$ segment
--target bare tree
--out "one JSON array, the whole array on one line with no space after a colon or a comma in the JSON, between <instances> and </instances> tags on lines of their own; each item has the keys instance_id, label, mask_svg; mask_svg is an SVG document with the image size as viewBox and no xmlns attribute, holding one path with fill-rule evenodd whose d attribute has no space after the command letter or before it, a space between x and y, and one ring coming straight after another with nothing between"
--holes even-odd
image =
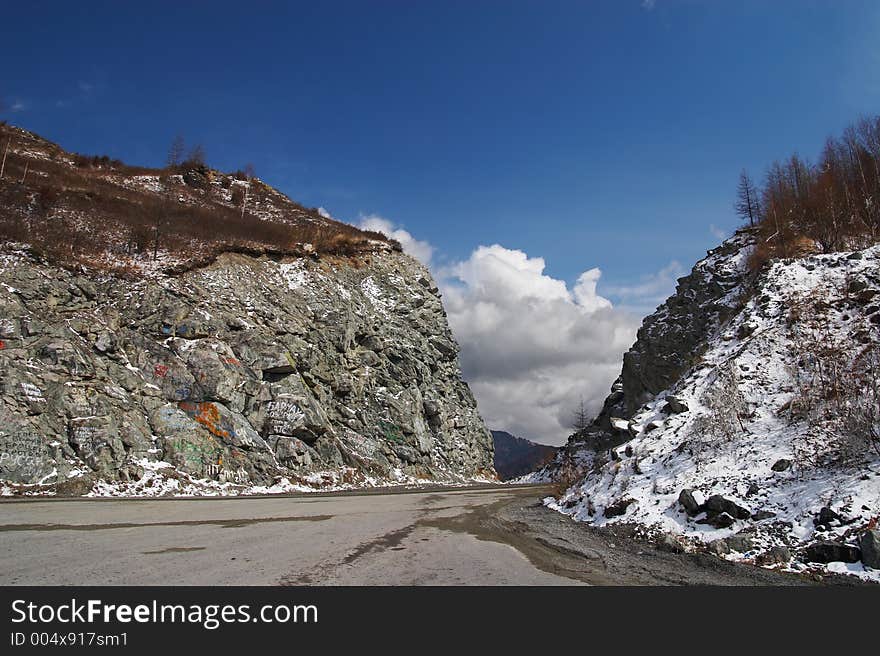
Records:
<instances>
[{"instance_id":1,"label":"bare tree","mask_svg":"<svg viewBox=\"0 0 880 656\"><path fill-rule=\"evenodd\" d=\"M160 240L162 238L163 230L168 223L168 217L170 214L170 201L166 199L162 202L161 209L156 212L153 228L154 228L153 261L157 260Z\"/></svg>"},{"instance_id":2,"label":"bare tree","mask_svg":"<svg viewBox=\"0 0 880 656\"><path fill-rule=\"evenodd\" d=\"M254 168L253 164L249 163L245 167L244 172L245 170L246 181L247 185L245 189L244 196L242 203L241 210L241 217L244 218L252 178L254 177Z\"/></svg>"},{"instance_id":3,"label":"bare tree","mask_svg":"<svg viewBox=\"0 0 880 656\"><path fill-rule=\"evenodd\" d=\"M591 422L591 418L586 408L583 398L581 396L579 403L573 411L571 417L570 427L574 429L577 432L581 432L589 426Z\"/></svg>"},{"instance_id":4,"label":"bare tree","mask_svg":"<svg viewBox=\"0 0 880 656\"><path fill-rule=\"evenodd\" d=\"M204 166L206 163L206 156L204 147L200 144L195 144L190 150L186 159L186 163L193 166Z\"/></svg>"},{"instance_id":5,"label":"bare tree","mask_svg":"<svg viewBox=\"0 0 880 656\"><path fill-rule=\"evenodd\" d=\"M178 166L182 161L185 149L185 142L182 135L178 134L173 140L168 152L167 165L170 167Z\"/></svg>"},{"instance_id":6,"label":"bare tree","mask_svg":"<svg viewBox=\"0 0 880 656\"><path fill-rule=\"evenodd\" d=\"M2 178L4 174L8 154L11 143L11 138L7 140L7 141L2 160L2 164L0 164L0 178Z\"/></svg>"},{"instance_id":7,"label":"bare tree","mask_svg":"<svg viewBox=\"0 0 880 656\"><path fill-rule=\"evenodd\" d=\"M758 192L754 184L744 168L740 174L739 183L737 193L737 199L734 206L738 215L744 219L748 219L751 226L754 226L759 220L759 211Z\"/></svg>"}]
</instances>

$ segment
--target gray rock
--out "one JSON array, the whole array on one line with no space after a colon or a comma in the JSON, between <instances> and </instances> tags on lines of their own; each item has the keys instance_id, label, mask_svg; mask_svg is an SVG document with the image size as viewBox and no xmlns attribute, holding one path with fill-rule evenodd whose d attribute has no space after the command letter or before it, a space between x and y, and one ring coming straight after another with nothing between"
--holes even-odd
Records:
<instances>
[{"instance_id":1,"label":"gray rock","mask_svg":"<svg viewBox=\"0 0 880 656\"><path fill-rule=\"evenodd\" d=\"M807 562L825 563L834 562L839 562L852 563L859 562L861 558L861 551L858 547L841 543L828 541L823 541L808 546L804 551L804 556Z\"/></svg>"},{"instance_id":2,"label":"gray rock","mask_svg":"<svg viewBox=\"0 0 880 656\"><path fill-rule=\"evenodd\" d=\"M790 562L792 558L791 552L787 547L781 546L775 546L768 550L758 555L756 559L757 564L764 566L780 564L786 564Z\"/></svg>"},{"instance_id":3,"label":"gray rock","mask_svg":"<svg viewBox=\"0 0 880 656\"><path fill-rule=\"evenodd\" d=\"M736 534L726 538L726 541L731 550L736 551L741 553L745 553L752 550L754 546L754 541L750 535Z\"/></svg>"},{"instance_id":4,"label":"gray rock","mask_svg":"<svg viewBox=\"0 0 880 656\"><path fill-rule=\"evenodd\" d=\"M689 489L683 489L680 493L678 499L679 504L682 506L687 514L692 517L697 515L703 511L703 506L696 501L693 494L693 490Z\"/></svg>"},{"instance_id":5,"label":"gray rock","mask_svg":"<svg viewBox=\"0 0 880 656\"><path fill-rule=\"evenodd\" d=\"M238 482L268 483L282 476L293 479L310 472L351 467L364 474L384 476L394 468L410 475L456 481L492 472L493 445L468 386L461 379L457 351L434 282L423 266L402 253L377 249L367 264L315 258L278 261L232 253L220 256L212 265L175 276L125 281L73 273L18 255L0 270L0 335L12 348L0 348L0 481L63 484L70 490L86 489L88 481L123 481L138 477L137 459L163 460L174 466L161 471ZM83 483L65 483L68 471L90 471Z\"/></svg>"},{"instance_id":6,"label":"gray rock","mask_svg":"<svg viewBox=\"0 0 880 656\"><path fill-rule=\"evenodd\" d=\"M663 412L670 414L676 414L688 412L689 408L685 401L674 396L668 396L666 399L666 403L663 407Z\"/></svg>"},{"instance_id":7,"label":"gray rock","mask_svg":"<svg viewBox=\"0 0 880 656\"><path fill-rule=\"evenodd\" d=\"M859 546L861 550L861 560L865 566L875 569L880 569L880 530L874 529L867 530L859 537Z\"/></svg>"},{"instance_id":8,"label":"gray rock","mask_svg":"<svg viewBox=\"0 0 880 656\"><path fill-rule=\"evenodd\" d=\"M725 513L737 519L748 519L751 515L750 511L721 495L713 495L706 500L705 507L707 511L715 513Z\"/></svg>"},{"instance_id":9,"label":"gray rock","mask_svg":"<svg viewBox=\"0 0 880 656\"><path fill-rule=\"evenodd\" d=\"M772 471L777 472L782 472L790 469L791 465L791 461L787 459L779 459L771 467Z\"/></svg>"}]
</instances>

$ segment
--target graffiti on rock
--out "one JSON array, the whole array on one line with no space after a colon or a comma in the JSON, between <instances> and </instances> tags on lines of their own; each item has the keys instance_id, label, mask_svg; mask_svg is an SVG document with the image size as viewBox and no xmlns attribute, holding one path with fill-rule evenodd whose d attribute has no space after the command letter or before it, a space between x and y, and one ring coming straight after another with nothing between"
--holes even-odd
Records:
<instances>
[{"instance_id":1,"label":"graffiti on rock","mask_svg":"<svg viewBox=\"0 0 880 656\"><path fill-rule=\"evenodd\" d=\"M178 407L194 420L205 427L209 432L218 437L228 440L236 437L236 430L229 418L221 414L217 405L210 402L197 402L182 401L178 403Z\"/></svg>"}]
</instances>

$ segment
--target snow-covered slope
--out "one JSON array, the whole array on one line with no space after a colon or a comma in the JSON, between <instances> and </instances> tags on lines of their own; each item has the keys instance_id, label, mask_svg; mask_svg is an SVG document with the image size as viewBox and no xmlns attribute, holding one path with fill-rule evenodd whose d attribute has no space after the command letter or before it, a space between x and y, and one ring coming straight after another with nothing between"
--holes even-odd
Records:
<instances>
[{"instance_id":1,"label":"snow-covered slope","mask_svg":"<svg viewBox=\"0 0 880 656\"><path fill-rule=\"evenodd\" d=\"M622 443L610 450L580 449L574 461L590 471L551 506L580 520L600 525L623 521L679 536L684 547L708 543L720 554L801 569L816 561L854 560L860 541L868 552L880 505L880 246L858 252L829 254L775 262L758 279L749 300L734 293L725 300L734 314L691 353L694 362L685 375L638 410L630 420L611 418ZM880 570L867 570L860 564L833 563L828 567L880 578ZM742 266L743 249L734 252L730 265Z\"/></svg>"}]
</instances>

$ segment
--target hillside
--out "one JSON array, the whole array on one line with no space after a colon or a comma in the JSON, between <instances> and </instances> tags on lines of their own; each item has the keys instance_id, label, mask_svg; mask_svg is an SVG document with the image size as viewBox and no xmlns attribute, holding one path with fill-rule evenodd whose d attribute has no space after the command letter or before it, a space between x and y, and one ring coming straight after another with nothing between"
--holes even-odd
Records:
<instances>
[{"instance_id":1,"label":"hillside","mask_svg":"<svg viewBox=\"0 0 880 656\"><path fill-rule=\"evenodd\" d=\"M117 163L80 166L76 157L20 129L7 127L2 134L15 136L13 173L23 161L29 172L25 182L0 179L0 317L0 484L3 494L113 495L230 494L367 486L425 481L494 480L491 437L461 376L458 354L435 283L426 269L382 235L363 232L308 211L262 183L194 169L181 174L134 169ZM157 246L127 248L126 232L148 225L169 202L179 223L162 226ZM249 208L244 213L234 208L225 183L249 186ZM186 181L197 173L210 180L210 191ZM47 211L39 199L50 192L55 200Z\"/></svg>"},{"instance_id":2,"label":"hillside","mask_svg":"<svg viewBox=\"0 0 880 656\"><path fill-rule=\"evenodd\" d=\"M751 275L747 264L754 247L753 230L737 233L697 265L669 300L644 322L636 344L625 358L622 378L603 410L606 432L596 423L588 434L574 435L564 453L539 476L574 483L551 506L594 525L632 524L683 549L707 549L728 558L801 571L843 571L880 579L877 524L880 510L880 247L775 260ZM680 344L678 360L662 356L667 344ZM700 293L694 294L694 280L702 281ZM688 322L675 317L683 312Z\"/></svg>"},{"instance_id":3,"label":"hillside","mask_svg":"<svg viewBox=\"0 0 880 656\"><path fill-rule=\"evenodd\" d=\"M356 255L381 247L399 251L401 246L380 233L364 231L321 215L317 210L306 208L246 172L224 173L211 168L201 161L188 161L161 169L131 166L104 156L86 156L65 152L61 147L19 127L0 124L0 158L5 157L0 185L0 241L21 244L36 256L63 267L81 266L135 278L158 272L175 273L209 263L220 253L232 251L279 256L328 255Z\"/></svg>"},{"instance_id":4,"label":"hillside","mask_svg":"<svg viewBox=\"0 0 880 656\"><path fill-rule=\"evenodd\" d=\"M517 437L507 432L491 430L494 444L494 467L502 480L508 480L531 473L540 468L553 458L557 450L555 447L539 444L526 439Z\"/></svg>"}]
</instances>

